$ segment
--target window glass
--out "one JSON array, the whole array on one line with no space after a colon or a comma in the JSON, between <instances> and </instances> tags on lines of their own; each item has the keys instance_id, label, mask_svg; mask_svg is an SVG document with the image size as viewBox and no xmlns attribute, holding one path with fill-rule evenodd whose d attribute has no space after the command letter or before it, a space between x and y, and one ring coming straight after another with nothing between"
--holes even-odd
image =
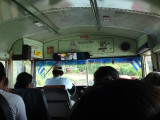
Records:
<instances>
[{"instance_id":1,"label":"window glass","mask_svg":"<svg viewBox=\"0 0 160 120\"><path fill-rule=\"evenodd\" d=\"M127 57L123 58L104 58L98 59L80 60L62 61L57 62L55 61L40 61L36 62L36 86L38 87L43 86L45 85L45 81L48 77L49 78L53 77L52 73L53 67L51 67L57 64L60 64L63 68L64 73L63 77L70 79L70 81L76 85L80 86L81 85L93 85L93 76L95 71L101 66L111 66L115 68L120 73L120 77L122 78L133 79L141 79L142 77L142 72L141 68L140 57Z\"/></svg>"},{"instance_id":2,"label":"window glass","mask_svg":"<svg viewBox=\"0 0 160 120\"><path fill-rule=\"evenodd\" d=\"M30 74L31 74L31 61L13 61L13 83L14 85L16 83L16 79L18 75L22 72L26 72Z\"/></svg>"},{"instance_id":3,"label":"window glass","mask_svg":"<svg viewBox=\"0 0 160 120\"><path fill-rule=\"evenodd\" d=\"M75 61L75 64L63 65L64 70L65 68L64 72L65 70L64 74L65 72L64 77L65 77L69 79L70 79L70 81L76 85L87 85L87 83L86 78L87 80L86 71L86 62L82 60L80 61Z\"/></svg>"},{"instance_id":4,"label":"window glass","mask_svg":"<svg viewBox=\"0 0 160 120\"><path fill-rule=\"evenodd\" d=\"M94 72L101 66L111 66L116 69L119 73L120 74L120 78L133 79L141 79L142 77L142 72L141 68L140 57L128 57L124 58L110 58L96 59L92 59L88 60L88 77L89 85L93 85L93 80Z\"/></svg>"},{"instance_id":5,"label":"window glass","mask_svg":"<svg viewBox=\"0 0 160 120\"><path fill-rule=\"evenodd\" d=\"M25 72L24 71L23 61L13 61L13 85L16 83L16 79L19 73L20 74L21 72Z\"/></svg>"},{"instance_id":6,"label":"window glass","mask_svg":"<svg viewBox=\"0 0 160 120\"><path fill-rule=\"evenodd\" d=\"M153 67L151 57L152 56L149 55L145 56L145 60L144 58L145 62L145 65L146 75L151 72L153 71Z\"/></svg>"},{"instance_id":7,"label":"window glass","mask_svg":"<svg viewBox=\"0 0 160 120\"><path fill-rule=\"evenodd\" d=\"M86 76L86 61L84 60L73 60L71 61L58 61L60 62L52 61L40 61L36 62L36 85L37 87L44 86L45 84L45 80L48 78L52 78L53 76L52 72L53 70L53 66L57 64L61 65L63 69L64 74L63 77L67 78L73 83L76 85L87 85Z\"/></svg>"},{"instance_id":8,"label":"window glass","mask_svg":"<svg viewBox=\"0 0 160 120\"><path fill-rule=\"evenodd\" d=\"M31 61L27 60L29 61L24 61L24 68L25 72L29 73L30 75L31 73Z\"/></svg>"}]
</instances>

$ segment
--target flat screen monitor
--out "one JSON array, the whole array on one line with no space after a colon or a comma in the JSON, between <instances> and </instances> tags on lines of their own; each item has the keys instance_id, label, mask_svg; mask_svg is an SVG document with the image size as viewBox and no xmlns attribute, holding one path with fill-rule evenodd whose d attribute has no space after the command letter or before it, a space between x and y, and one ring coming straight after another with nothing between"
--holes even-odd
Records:
<instances>
[{"instance_id":1,"label":"flat screen monitor","mask_svg":"<svg viewBox=\"0 0 160 120\"><path fill-rule=\"evenodd\" d=\"M77 53L61 53L57 55L59 56L61 60L77 60Z\"/></svg>"},{"instance_id":2,"label":"flat screen monitor","mask_svg":"<svg viewBox=\"0 0 160 120\"><path fill-rule=\"evenodd\" d=\"M67 53L57 53L53 54L53 59L57 61L64 60L80 60L89 59L90 58L90 54L87 52L69 52Z\"/></svg>"}]
</instances>

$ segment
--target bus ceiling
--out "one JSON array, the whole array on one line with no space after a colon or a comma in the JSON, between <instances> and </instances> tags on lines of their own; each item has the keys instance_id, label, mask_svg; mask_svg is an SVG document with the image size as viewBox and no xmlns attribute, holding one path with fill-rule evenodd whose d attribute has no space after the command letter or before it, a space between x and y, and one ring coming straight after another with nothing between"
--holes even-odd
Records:
<instances>
[{"instance_id":1,"label":"bus ceiling","mask_svg":"<svg viewBox=\"0 0 160 120\"><path fill-rule=\"evenodd\" d=\"M32 47L31 53L38 55L43 58L51 58L50 54L54 51L55 52L68 52L72 49L72 44L75 44L74 51L85 52L89 52L95 55L92 57L101 57L98 55L105 56L112 56L114 49L121 50L122 52L117 52L114 56L133 55L137 55L137 50L146 44L152 43L152 46L147 46L151 49L154 48L154 51L159 51L158 43L160 35L160 7L158 6L160 2L157 0L113 0L84 0L86 1L78 0L44 0L46 1L38 0L0 0L0 41L1 39L0 50L2 54L1 57L5 58L9 57L8 51L12 50L14 55L22 55L23 45L27 45ZM130 45L129 50L127 54L122 54L124 49L120 47L126 42ZM27 40L31 40L33 44L37 42L35 46L28 44ZM94 46L93 48L84 50L84 48L90 46L91 44ZM96 52L90 49L97 49L97 51ZM63 45L68 45L62 49ZM107 47L106 43L110 43ZM96 48L95 44L98 44L97 48ZM116 47L114 43L118 44ZM33 49L37 47L37 50Z\"/></svg>"}]
</instances>

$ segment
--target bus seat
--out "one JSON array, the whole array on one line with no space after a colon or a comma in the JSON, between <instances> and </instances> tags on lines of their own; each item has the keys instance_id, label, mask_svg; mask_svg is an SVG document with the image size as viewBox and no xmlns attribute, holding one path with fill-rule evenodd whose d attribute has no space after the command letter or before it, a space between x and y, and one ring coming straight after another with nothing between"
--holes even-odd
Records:
<instances>
[{"instance_id":1,"label":"bus seat","mask_svg":"<svg viewBox=\"0 0 160 120\"><path fill-rule=\"evenodd\" d=\"M39 89L31 88L28 88L24 89L14 89L11 91L15 94L20 95L23 99L25 104L26 110L26 112L28 120L49 120L51 119L49 114L48 107L48 106L44 92Z\"/></svg>"},{"instance_id":2,"label":"bus seat","mask_svg":"<svg viewBox=\"0 0 160 120\"><path fill-rule=\"evenodd\" d=\"M44 89L51 88L61 88L65 89L65 85L50 85L48 86L44 86Z\"/></svg>"},{"instance_id":3,"label":"bus seat","mask_svg":"<svg viewBox=\"0 0 160 120\"><path fill-rule=\"evenodd\" d=\"M0 94L0 120L13 120L13 116L11 110L11 109L6 99Z\"/></svg>"},{"instance_id":4,"label":"bus seat","mask_svg":"<svg viewBox=\"0 0 160 120\"><path fill-rule=\"evenodd\" d=\"M61 88L47 88L49 89L45 89L44 92L46 96L47 100L50 113L52 119L57 120L66 120L68 117L70 113L70 104L68 94L66 90Z\"/></svg>"}]
</instances>

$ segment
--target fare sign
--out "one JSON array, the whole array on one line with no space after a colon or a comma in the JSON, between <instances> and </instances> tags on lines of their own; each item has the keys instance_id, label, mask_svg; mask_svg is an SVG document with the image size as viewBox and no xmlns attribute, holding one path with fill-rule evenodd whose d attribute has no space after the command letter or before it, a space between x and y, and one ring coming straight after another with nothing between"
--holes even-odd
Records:
<instances>
[{"instance_id":1,"label":"fare sign","mask_svg":"<svg viewBox=\"0 0 160 120\"><path fill-rule=\"evenodd\" d=\"M38 57L42 57L42 52L38 51L35 50L34 53L35 56Z\"/></svg>"}]
</instances>

